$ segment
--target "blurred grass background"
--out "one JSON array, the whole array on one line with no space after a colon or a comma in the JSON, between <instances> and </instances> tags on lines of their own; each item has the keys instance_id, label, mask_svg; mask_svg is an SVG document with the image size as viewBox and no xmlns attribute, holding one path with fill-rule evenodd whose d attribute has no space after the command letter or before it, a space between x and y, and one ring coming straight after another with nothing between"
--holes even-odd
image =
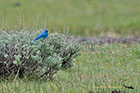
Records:
<instances>
[{"instance_id":1,"label":"blurred grass background","mask_svg":"<svg viewBox=\"0 0 140 93\"><path fill-rule=\"evenodd\" d=\"M88 36L140 36L140 0L79 0L28 0L0 0L0 29L13 30L30 29L28 30L41 29L49 28L50 32L57 31L65 31L63 30L69 31L69 33L73 35Z\"/></svg>"}]
</instances>

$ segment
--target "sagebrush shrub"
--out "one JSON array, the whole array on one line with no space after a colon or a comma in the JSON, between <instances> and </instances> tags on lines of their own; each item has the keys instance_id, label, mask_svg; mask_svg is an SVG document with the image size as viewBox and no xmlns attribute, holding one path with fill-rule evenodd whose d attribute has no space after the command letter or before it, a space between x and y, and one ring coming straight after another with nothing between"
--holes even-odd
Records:
<instances>
[{"instance_id":1,"label":"sagebrush shrub","mask_svg":"<svg viewBox=\"0 0 140 93\"><path fill-rule=\"evenodd\" d=\"M46 39L41 41L42 40L39 40L34 43L32 43L32 41L38 34L39 36L39 31L33 32L31 33L27 31L23 31L19 32L11 31L8 33L4 31L2 31L0 37L0 75L3 77L7 77L9 78L17 74L17 75L21 76L25 74L29 75L30 76L35 73L39 76L37 77L47 77L45 78L51 77L59 70L63 68L65 68L65 69L73 66L74 64L74 58L79 55L80 47L80 46L76 40L72 38L69 38L62 34L54 33L48 35L50 36Z\"/></svg>"}]
</instances>

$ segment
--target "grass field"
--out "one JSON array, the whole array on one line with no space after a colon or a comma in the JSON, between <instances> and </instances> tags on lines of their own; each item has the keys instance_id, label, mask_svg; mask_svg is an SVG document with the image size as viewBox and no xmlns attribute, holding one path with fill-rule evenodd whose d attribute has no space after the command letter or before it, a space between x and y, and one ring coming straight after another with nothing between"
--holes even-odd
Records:
<instances>
[{"instance_id":1,"label":"grass field","mask_svg":"<svg viewBox=\"0 0 140 93\"><path fill-rule=\"evenodd\" d=\"M0 28L3 29L18 29L16 30L25 29L30 29L31 31L34 29L38 29L42 28L43 29L47 27L50 31L51 32L58 30L62 31L62 29L71 32L69 33L73 35L90 36L106 36L110 35L119 36L140 36L140 11L139 13L140 7L140 0L79 0L81 1L75 0L23 0L0 0Z\"/></svg>"},{"instance_id":2,"label":"grass field","mask_svg":"<svg viewBox=\"0 0 140 93\"><path fill-rule=\"evenodd\" d=\"M140 68L139 70L140 62L140 44L114 44L96 45L95 43L94 48L95 51L91 51L87 45L87 48L83 51L81 51L81 56L80 56L74 60L76 60L75 66L70 69L62 71L60 71L54 76L53 80L46 81L48 80L29 79L26 77L22 79L18 79L15 81L5 82L7 81L1 81L0 85L0 89L1 93L30 93L89 93L87 92L96 93L111 93L112 90L121 90L121 93L124 93L124 91L127 93L138 93L140 92L139 79L140 78L139 74ZM134 88L133 90L124 88L123 84L127 85L128 86L133 86Z\"/></svg>"},{"instance_id":3,"label":"grass field","mask_svg":"<svg viewBox=\"0 0 140 93\"><path fill-rule=\"evenodd\" d=\"M103 36L120 37L129 36L136 37L140 37L140 0L0 0L0 29L8 31L12 30L15 31L20 31L23 29L30 31L36 31L39 29L43 29L48 28L50 33L57 32L68 33L69 35L82 36L94 36L99 37ZM123 93L140 93L140 57L140 44L136 43L132 44L125 44L116 43L112 44L105 44L101 45L93 44L93 46L89 45L85 45L83 50L81 51L81 55L75 59L75 65L71 68L66 70L62 70L55 74L53 80L41 80L35 77L31 79L26 76L26 74L24 78L19 78L9 81L2 79L0 81L0 93L110 93L115 90L119 90ZM130 89L124 88L123 84L134 87L134 89Z\"/></svg>"}]
</instances>

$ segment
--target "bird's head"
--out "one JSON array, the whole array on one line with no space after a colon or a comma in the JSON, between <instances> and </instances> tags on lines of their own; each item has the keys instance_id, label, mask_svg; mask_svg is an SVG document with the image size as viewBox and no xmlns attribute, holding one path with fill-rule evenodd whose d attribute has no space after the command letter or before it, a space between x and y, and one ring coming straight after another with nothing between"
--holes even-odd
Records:
<instances>
[{"instance_id":1,"label":"bird's head","mask_svg":"<svg viewBox=\"0 0 140 93\"><path fill-rule=\"evenodd\" d=\"M44 29L46 30L44 31L48 33L48 29Z\"/></svg>"}]
</instances>

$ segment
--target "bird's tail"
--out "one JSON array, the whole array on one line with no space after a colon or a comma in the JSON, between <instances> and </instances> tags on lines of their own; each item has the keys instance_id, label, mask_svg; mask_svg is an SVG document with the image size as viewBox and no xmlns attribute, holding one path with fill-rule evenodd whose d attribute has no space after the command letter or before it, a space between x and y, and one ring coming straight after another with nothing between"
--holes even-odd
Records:
<instances>
[{"instance_id":1,"label":"bird's tail","mask_svg":"<svg viewBox=\"0 0 140 93\"><path fill-rule=\"evenodd\" d=\"M41 37L38 37L31 42L34 42L40 38Z\"/></svg>"},{"instance_id":2,"label":"bird's tail","mask_svg":"<svg viewBox=\"0 0 140 93\"><path fill-rule=\"evenodd\" d=\"M36 39L32 41L32 43L36 41Z\"/></svg>"}]
</instances>

